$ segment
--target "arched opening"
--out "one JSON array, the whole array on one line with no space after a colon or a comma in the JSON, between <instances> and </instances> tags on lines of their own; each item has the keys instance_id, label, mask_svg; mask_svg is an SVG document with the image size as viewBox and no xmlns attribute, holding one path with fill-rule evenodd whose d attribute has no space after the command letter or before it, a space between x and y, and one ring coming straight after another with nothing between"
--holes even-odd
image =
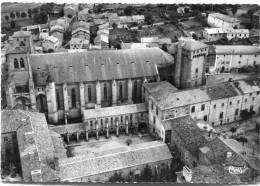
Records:
<instances>
[{"instance_id":1,"label":"arched opening","mask_svg":"<svg viewBox=\"0 0 260 186\"><path fill-rule=\"evenodd\" d=\"M20 96L21 97L17 97L15 101L17 101L15 102L23 105L27 107L30 107L30 100L28 98Z\"/></svg>"},{"instance_id":2,"label":"arched opening","mask_svg":"<svg viewBox=\"0 0 260 186\"><path fill-rule=\"evenodd\" d=\"M25 68L24 59L22 58L20 58L20 68Z\"/></svg>"},{"instance_id":3,"label":"arched opening","mask_svg":"<svg viewBox=\"0 0 260 186\"><path fill-rule=\"evenodd\" d=\"M123 86L121 81L119 84L119 99L122 100L123 98Z\"/></svg>"},{"instance_id":4,"label":"arched opening","mask_svg":"<svg viewBox=\"0 0 260 186\"><path fill-rule=\"evenodd\" d=\"M44 113L48 112L47 101L46 96L42 94L39 94L36 98L36 103L37 109L40 111L38 112Z\"/></svg>"},{"instance_id":5,"label":"arched opening","mask_svg":"<svg viewBox=\"0 0 260 186\"><path fill-rule=\"evenodd\" d=\"M225 71L225 67L223 66L222 65L220 73L223 73Z\"/></svg>"},{"instance_id":6,"label":"arched opening","mask_svg":"<svg viewBox=\"0 0 260 186\"><path fill-rule=\"evenodd\" d=\"M15 69L19 69L19 66L17 58L14 58L14 67Z\"/></svg>"}]
</instances>

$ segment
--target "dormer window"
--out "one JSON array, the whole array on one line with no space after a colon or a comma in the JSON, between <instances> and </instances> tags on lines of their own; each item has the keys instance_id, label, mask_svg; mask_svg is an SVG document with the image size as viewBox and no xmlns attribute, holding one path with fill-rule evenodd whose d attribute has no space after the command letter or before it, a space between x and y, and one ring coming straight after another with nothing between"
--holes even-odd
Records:
<instances>
[{"instance_id":1,"label":"dormer window","mask_svg":"<svg viewBox=\"0 0 260 186\"><path fill-rule=\"evenodd\" d=\"M14 67L15 69L19 69L19 66L17 58L14 58Z\"/></svg>"}]
</instances>

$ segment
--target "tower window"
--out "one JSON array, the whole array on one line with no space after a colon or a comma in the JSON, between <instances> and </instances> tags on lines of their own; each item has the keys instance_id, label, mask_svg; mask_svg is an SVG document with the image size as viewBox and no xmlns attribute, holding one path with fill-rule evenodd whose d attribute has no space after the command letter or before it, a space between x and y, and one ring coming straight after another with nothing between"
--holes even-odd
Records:
<instances>
[{"instance_id":1,"label":"tower window","mask_svg":"<svg viewBox=\"0 0 260 186\"><path fill-rule=\"evenodd\" d=\"M205 104L202 104L201 107L201 111L204 111L205 109Z\"/></svg>"},{"instance_id":2,"label":"tower window","mask_svg":"<svg viewBox=\"0 0 260 186\"><path fill-rule=\"evenodd\" d=\"M198 68L196 68L195 73L198 73Z\"/></svg>"},{"instance_id":3,"label":"tower window","mask_svg":"<svg viewBox=\"0 0 260 186\"><path fill-rule=\"evenodd\" d=\"M24 59L22 58L20 58L20 66L21 68L25 68Z\"/></svg>"},{"instance_id":4,"label":"tower window","mask_svg":"<svg viewBox=\"0 0 260 186\"><path fill-rule=\"evenodd\" d=\"M17 58L15 58L14 61L14 67L15 69L19 69L19 66Z\"/></svg>"},{"instance_id":5,"label":"tower window","mask_svg":"<svg viewBox=\"0 0 260 186\"><path fill-rule=\"evenodd\" d=\"M192 106L191 111L191 113L194 113L195 111L195 106Z\"/></svg>"},{"instance_id":6,"label":"tower window","mask_svg":"<svg viewBox=\"0 0 260 186\"><path fill-rule=\"evenodd\" d=\"M220 119L224 118L223 117L223 112L221 112L219 116Z\"/></svg>"},{"instance_id":7,"label":"tower window","mask_svg":"<svg viewBox=\"0 0 260 186\"><path fill-rule=\"evenodd\" d=\"M60 91L56 90L56 94L57 104L58 109L62 109L60 107L60 97L59 92Z\"/></svg>"}]
</instances>

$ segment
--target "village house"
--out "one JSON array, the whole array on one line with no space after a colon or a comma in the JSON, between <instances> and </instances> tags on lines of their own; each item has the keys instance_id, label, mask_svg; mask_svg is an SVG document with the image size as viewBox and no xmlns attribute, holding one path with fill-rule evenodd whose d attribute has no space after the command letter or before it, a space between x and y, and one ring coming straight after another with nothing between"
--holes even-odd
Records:
<instances>
[{"instance_id":1,"label":"village house","mask_svg":"<svg viewBox=\"0 0 260 186\"><path fill-rule=\"evenodd\" d=\"M53 36L50 36L46 38L42 41L42 47L44 52L48 52L49 53L53 52L57 50L61 44L58 42L60 42L59 39Z\"/></svg>"},{"instance_id":2,"label":"village house","mask_svg":"<svg viewBox=\"0 0 260 186\"><path fill-rule=\"evenodd\" d=\"M238 19L219 13L210 13L212 14L208 14L208 18L207 21L209 25L213 27L228 28L239 28L240 26L240 21Z\"/></svg>"}]
</instances>

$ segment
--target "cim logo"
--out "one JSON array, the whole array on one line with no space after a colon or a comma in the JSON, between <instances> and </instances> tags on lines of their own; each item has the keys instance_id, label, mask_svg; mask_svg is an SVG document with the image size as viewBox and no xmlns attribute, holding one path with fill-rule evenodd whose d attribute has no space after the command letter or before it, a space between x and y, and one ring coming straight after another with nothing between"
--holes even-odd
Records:
<instances>
[{"instance_id":1,"label":"cim logo","mask_svg":"<svg viewBox=\"0 0 260 186\"><path fill-rule=\"evenodd\" d=\"M229 166L228 169L230 174L241 174L245 173L248 168L246 166L242 167Z\"/></svg>"}]
</instances>

